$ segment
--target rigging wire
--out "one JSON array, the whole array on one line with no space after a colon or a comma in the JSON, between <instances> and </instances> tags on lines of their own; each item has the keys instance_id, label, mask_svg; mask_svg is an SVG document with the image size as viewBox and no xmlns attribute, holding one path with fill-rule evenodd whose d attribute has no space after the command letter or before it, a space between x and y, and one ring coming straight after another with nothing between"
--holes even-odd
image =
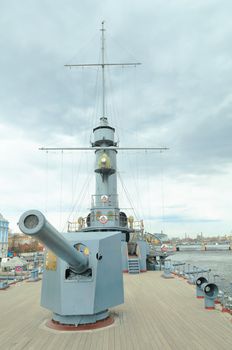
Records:
<instances>
[{"instance_id":1,"label":"rigging wire","mask_svg":"<svg viewBox=\"0 0 232 350\"><path fill-rule=\"evenodd\" d=\"M96 76L94 87L94 99L95 101L94 108L92 108L92 113L90 113L90 119L91 121L89 139L91 144L92 129L97 125L98 121L98 115L100 100L100 92L99 94L100 86L100 76L99 71L100 73L100 67L98 66L96 70L97 73ZM98 63L100 63L101 52L99 51Z\"/></svg>"},{"instance_id":2,"label":"rigging wire","mask_svg":"<svg viewBox=\"0 0 232 350\"><path fill-rule=\"evenodd\" d=\"M149 231L151 231L151 190L150 181L150 177L149 172L147 178L146 176L147 192L147 206L149 219L147 220L148 226ZM148 156L147 151L145 151L146 164L148 164L148 158L147 160Z\"/></svg>"},{"instance_id":3,"label":"rigging wire","mask_svg":"<svg viewBox=\"0 0 232 350\"><path fill-rule=\"evenodd\" d=\"M91 144L91 142L92 130L95 126L97 123L97 112L99 108L99 79L99 71L100 71L99 67L97 67L97 71L96 78L94 86L94 95L95 105L93 109L92 107L92 112L90 115L91 126L90 127L89 140Z\"/></svg>"},{"instance_id":4,"label":"rigging wire","mask_svg":"<svg viewBox=\"0 0 232 350\"><path fill-rule=\"evenodd\" d=\"M127 190L125 185L122 179L120 172L118 170L117 174L118 172L118 177L120 181L122 187L128 200L133 212L136 219L137 220L139 220L139 218L136 212L131 199L128 191Z\"/></svg>"},{"instance_id":5,"label":"rigging wire","mask_svg":"<svg viewBox=\"0 0 232 350\"><path fill-rule=\"evenodd\" d=\"M163 153L164 152L160 151L161 169L161 204L162 208L161 209L162 225L163 229L162 231L164 232L165 228L165 202L164 195L165 197L164 190L164 166L163 161L164 161L163 157Z\"/></svg>"},{"instance_id":6,"label":"rigging wire","mask_svg":"<svg viewBox=\"0 0 232 350\"><path fill-rule=\"evenodd\" d=\"M48 206L48 151L46 151L46 173L45 177L46 175L45 189L46 193L45 194L45 214L47 214Z\"/></svg>"},{"instance_id":7,"label":"rigging wire","mask_svg":"<svg viewBox=\"0 0 232 350\"><path fill-rule=\"evenodd\" d=\"M115 103L114 96L112 80L111 75L111 71L109 66L108 65L107 69L109 84L109 88L110 94L107 96L109 96L108 101L109 106L111 106L112 114L111 116L112 122L116 128L116 135L117 139L119 139L118 128L118 123L119 117L118 119L119 113L119 112L116 106L118 105Z\"/></svg>"},{"instance_id":8,"label":"rigging wire","mask_svg":"<svg viewBox=\"0 0 232 350\"><path fill-rule=\"evenodd\" d=\"M63 151L61 151L61 159L60 163L61 161L60 168L60 205L59 212L60 210L59 221L59 226L61 230L62 222L62 217L63 201Z\"/></svg>"},{"instance_id":9,"label":"rigging wire","mask_svg":"<svg viewBox=\"0 0 232 350\"><path fill-rule=\"evenodd\" d=\"M76 201L73 206L72 209L67 218L65 225L66 227L66 223L69 222L74 212L76 212L77 208L81 202L82 204L84 200L86 195L86 190L93 175L94 174L88 174L88 175L84 184L80 192L80 196L76 199ZM73 220L75 221L74 217ZM79 211L80 213L80 210ZM64 231L64 228L63 229Z\"/></svg>"},{"instance_id":10,"label":"rigging wire","mask_svg":"<svg viewBox=\"0 0 232 350\"><path fill-rule=\"evenodd\" d=\"M86 155L88 154L86 151L85 156L86 157L80 157L78 158L77 171L75 171L76 175L76 178L74 174L74 178L73 183L74 183L73 196L73 200L71 204L71 206L68 211L68 214L64 227L68 221L70 221L71 217L76 215L77 209L78 209L79 214L82 209L82 204L84 201L86 197L87 193L89 193L89 186L91 178L95 175L94 174L91 170L93 169L89 169L89 164L87 160L87 165L82 161L87 159ZM81 169L86 169L87 174L83 184L80 188L78 192L77 193L78 184L80 184L80 173Z\"/></svg>"},{"instance_id":11,"label":"rigging wire","mask_svg":"<svg viewBox=\"0 0 232 350\"><path fill-rule=\"evenodd\" d=\"M109 34L109 32L106 33L108 33L107 36L110 40L108 41L113 42L114 42L116 46L118 46L120 50L118 51L123 52L124 52L128 54L129 55L129 59L133 61L133 60L135 61L137 60L136 57L135 57L133 52L129 50L128 49L127 47L122 45L119 41Z\"/></svg>"},{"instance_id":12,"label":"rigging wire","mask_svg":"<svg viewBox=\"0 0 232 350\"><path fill-rule=\"evenodd\" d=\"M96 42L96 37L99 35L95 33L95 34L90 37L89 40L85 41L84 45L78 49L78 50L67 62L67 64L71 64L75 58L76 60L77 56L79 59L79 53L84 54L88 47L92 47L93 46L92 44Z\"/></svg>"},{"instance_id":13,"label":"rigging wire","mask_svg":"<svg viewBox=\"0 0 232 350\"><path fill-rule=\"evenodd\" d=\"M108 77L110 90L111 92L109 96L112 97L110 100L112 108L112 117L116 117L114 122L114 118L112 118L116 127L116 133L118 134L118 130L117 132L118 126L118 118L117 118L119 114L117 107L118 104L115 104L113 90L112 77L110 73L111 73L111 71L109 67L107 67ZM136 183L136 179L134 175L134 171L131 172L131 173L133 180L135 184L134 188L137 195L137 199L140 197L140 200L137 200L138 204L139 203L143 203L141 201L141 198L139 194L138 188L138 180ZM121 153L121 156L123 161L123 163L125 159L127 163L129 162L131 166L130 165L130 169L133 169L135 166L136 165L132 162L130 157L126 156L126 158L124 157L124 153ZM121 76L123 71L124 74L124 67L122 67L121 74ZM136 135L136 138L138 138L137 134L138 136L137 129L136 132L134 131ZM136 74L132 74L135 78L136 80ZM122 76L121 77L120 81L122 81ZM136 90L135 84L133 84ZM122 106L124 106L124 103L122 103ZM136 155L136 161L138 157ZM124 130L123 128L123 132L124 134ZM119 137L117 134L118 138L119 140ZM122 91L122 89L119 90Z\"/></svg>"}]
</instances>

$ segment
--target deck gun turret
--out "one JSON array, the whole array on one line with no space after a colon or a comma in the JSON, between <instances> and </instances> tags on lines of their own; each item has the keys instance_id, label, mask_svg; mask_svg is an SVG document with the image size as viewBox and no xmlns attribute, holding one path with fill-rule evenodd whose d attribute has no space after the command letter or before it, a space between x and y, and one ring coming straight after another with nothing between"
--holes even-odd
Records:
<instances>
[{"instance_id":1,"label":"deck gun turret","mask_svg":"<svg viewBox=\"0 0 232 350\"><path fill-rule=\"evenodd\" d=\"M41 298L41 305L53 311L53 321L63 324L72 324L76 325L93 323L105 319L109 316L108 308L121 304L124 300L123 293L123 286L121 260L121 232L113 232L109 231L99 232L72 232L60 233L48 222L42 213L36 210L29 210L20 217L19 226L22 232L38 239L45 244L50 251L46 251Z\"/></svg>"}]
</instances>

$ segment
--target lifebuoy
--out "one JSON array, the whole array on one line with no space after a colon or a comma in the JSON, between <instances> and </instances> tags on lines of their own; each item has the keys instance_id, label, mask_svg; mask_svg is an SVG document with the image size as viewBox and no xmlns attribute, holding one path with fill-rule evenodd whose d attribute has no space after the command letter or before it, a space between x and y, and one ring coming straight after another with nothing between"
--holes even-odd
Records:
<instances>
[{"instance_id":1,"label":"lifebuoy","mask_svg":"<svg viewBox=\"0 0 232 350\"><path fill-rule=\"evenodd\" d=\"M99 221L103 224L106 224L108 221L108 219L106 215L102 215L99 217Z\"/></svg>"},{"instance_id":2,"label":"lifebuoy","mask_svg":"<svg viewBox=\"0 0 232 350\"><path fill-rule=\"evenodd\" d=\"M102 195L101 198L101 200L103 203L107 203L108 201L108 196L106 195Z\"/></svg>"}]
</instances>

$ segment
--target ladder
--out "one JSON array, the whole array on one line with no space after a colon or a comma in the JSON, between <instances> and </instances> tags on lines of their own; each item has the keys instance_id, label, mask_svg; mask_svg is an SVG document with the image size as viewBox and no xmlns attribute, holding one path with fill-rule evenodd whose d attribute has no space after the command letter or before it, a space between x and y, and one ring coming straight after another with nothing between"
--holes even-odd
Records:
<instances>
[{"instance_id":1,"label":"ladder","mask_svg":"<svg viewBox=\"0 0 232 350\"><path fill-rule=\"evenodd\" d=\"M128 273L135 274L141 273L140 272L140 268L139 259L137 258L129 258L128 261Z\"/></svg>"}]
</instances>

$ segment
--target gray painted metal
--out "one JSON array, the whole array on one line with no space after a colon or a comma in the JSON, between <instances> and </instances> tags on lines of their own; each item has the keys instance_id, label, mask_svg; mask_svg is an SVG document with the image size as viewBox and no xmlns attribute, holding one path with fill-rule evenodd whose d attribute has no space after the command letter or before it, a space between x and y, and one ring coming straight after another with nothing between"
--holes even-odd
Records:
<instances>
[{"instance_id":1,"label":"gray painted metal","mask_svg":"<svg viewBox=\"0 0 232 350\"><path fill-rule=\"evenodd\" d=\"M205 308L208 309L214 309L215 305L215 299L217 298L219 291L218 287L216 284L212 283L207 283L206 285L202 286L204 294Z\"/></svg>"},{"instance_id":2,"label":"gray painted metal","mask_svg":"<svg viewBox=\"0 0 232 350\"><path fill-rule=\"evenodd\" d=\"M141 65L141 63L136 62L134 63L107 63L101 64L103 63L95 64L97 63L81 64L67 64L63 66L68 67L82 67L95 66L99 66L101 67L102 65L107 66L120 66L133 65L131 66Z\"/></svg>"},{"instance_id":3,"label":"gray painted metal","mask_svg":"<svg viewBox=\"0 0 232 350\"><path fill-rule=\"evenodd\" d=\"M54 314L61 315L64 321L65 316L75 316L76 322L80 315L85 315L85 319L86 323L91 323L93 315L106 310L111 307L118 305L124 302L121 258L121 232L83 232L73 233L67 232L65 234L71 245L80 243L89 248L89 268L92 274L86 275L71 275L67 276L68 264L63 260L58 258L55 270L44 269L41 299L41 305L46 308L52 310Z\"/></svg>"},{"instance_id":4,"label":"gray painted metal","mask_svg":"<svg viewBox=\"0 0 232 350\"><path fill-rule=\"evenodd\" d=\"M128 249L127 242L123 241L121 242L121 246L122 262L122 271L124 272L128 272Z\"/></svg>"},{"instance_id":5,"label":"gray painted metal","mask_svg":"<svg viewBox=\"0 0 232 350\"><path fill-rule=\"evenodd\" d=\"M100 125L93 130L94 138L94 142L93 146L97 146L96 149L95 171L96 175L95 177L96 185L95 200L91 208L90 227L102 229L103 228L111 228L115 227L120 230L119 212L120 214L117 191L117 177L116 173L117 167L116 156L117 154L116 147L110 147L110 145L115 145L114 134L115 130L109 126L107 118L103 117L100 120ZM106 161L106 165L101 162L104 158Z\"/></svg>"},{"instance_id":6,"label":"gray painted metal","mask_svg":"<svg viewBox=\"0 0 232 350\"><path fill-rule=\"evenodd\" d=\"M58 256L62 259L67 262L72 270L77 273L83 273L88 267L88 257L77 251L45 218L41 212L37 210L29 210L22 214L19 221L19 227L23 233L37 238L42 242L52 251Z\"/></svg>"},{"instance_id":7,"label":"gray painted metal","mask_svg":"<svg viewBox=\"0 0 232 350\"><path fill-rule=\"evenodd\" d=\"M53 314L53 320L58 322L62 324L64 324L71 325L69 324L77 325L81 325L89 323L95 323L101 320L102 320L106 319L109 315L109 311L108 310L104 310L104 311L91 315L69 315L64 316L54 313Z\"/></svg>"},{"instance_id":8,"label":"gray painted metal","mask_svg":"<svg viewBox=\"0 0 232 350\"><path fill-rule=\"evenodd\" d=\"M69 232L65 233L65 238L51 225L47 221L41 212L34 210L30 210L22 215L19 221L19 227L25 233L38 238L51 250L56 254L55 263L52 267L46 264L49 254L45 254L45 269L43 275L43 279L41 299L41 305L53 311L53 318L65 324L83 324L95 322L108 316L108 308L119 305L124 302L121 256L121 232L83 232L73 233ZM83 254L75 249L74 246L83 247Z\"/></svg>"},{"instance_id":9,"label":"gray painted metal","mask_svg":"<svg viewBox=\"0 0 232 350\"><path fill-rule=\"evenodd\" d=\"M173 276L172 276L170 268L164 268L163 274L161 276L166 279L171 279L175 277Z\"/></svg>"},{"instance_id":10,"label":"gray painted metal","mask_svg":"<svg viewBox=\"0 0 232 350\"><path fill-rule=\"evenodd\" d=\"M169 150L169 148L165 147L116 147L104 146L102 147L42 147L38 149L41 150L51 150L69 151L69 150L73 151L75 150L82 151L91 150L89 151L96 150L105 150L106 148L113 150L131 150L129 151L138 150L159 150L157 151Z\"/></svg>"},{"instance_id":11,"label":"gray painted metal","mask_svg":"<svg viewBox=\"0 0 232 350\"><path fill-rule=\"evenodd\" d=\"M208 280L203 276L199 277L196 281L196 297L199 298L204 298L204 293L202 287L204 285L208 283Z\"/></svg>"},{"instance_id":12,"label":"gray painted metal","mask_svg":"<svg viewBox=\"0 0 232 350\"><path fill-rule=\"evenodd\" d=\"M147 248L148 244L147 242L142 240L138 240L137 243L138 251L138 255L139 261L140 271L145 272L147 269L146 263L147 253Z\"/></svg>"},{"instance_id":13,"label":"gray painted metal","mask_svg":"<svg viewBox=\"0 0 232 350\"><path fill-rule=\"evenodd\" d=\"M185 272L186 275L193 274L206 273L211 271L211 269L196 269L198 270L193 270Z\"/></svg>"},{"instance_id":14,"label":"gray painted metal","mask_svg":"<svg viewBox=\"0 0 232 350\"><path fill-rule=\"evenodd\" d=\"M0 290L3 290L9 287L8 282L9 281L0 280Z\"/></svg>"},{"instance_id":15,"label":"gray painted metal","mask_svg":"<svg viewBox=\"0 0 232 350\"><path fill-rule=\"evenodd\" d=\"M38 276L39 272L37 268L34 268L31 272L31 274L29 280L30 281L35 282L33 281L38 281L39 279L39 274Z\"/></svg>"},{"instance_id":16,"label":"gray painted metal","mask_svg":"<svg viewBox=\"0 0 232 350\"><path fill-rule=\"evenodd\" d=\"M132 274L136 274L140 273L140 266L139 259L137 258L129 258L128 261L128 273Z\"/></svg>"},{"instance_id":17,"label":"gray painted metal","mask_svg":"<svg viewBox=\"0 0 232 350\"><path fill-rule=\"evenodd\" d=\"M171 272L171 261L169 260L165 260L164 263L164 270L162 275L160 275L164 278L169 279L174 278L174 277Z\"/></svg>"}]
</instances>

